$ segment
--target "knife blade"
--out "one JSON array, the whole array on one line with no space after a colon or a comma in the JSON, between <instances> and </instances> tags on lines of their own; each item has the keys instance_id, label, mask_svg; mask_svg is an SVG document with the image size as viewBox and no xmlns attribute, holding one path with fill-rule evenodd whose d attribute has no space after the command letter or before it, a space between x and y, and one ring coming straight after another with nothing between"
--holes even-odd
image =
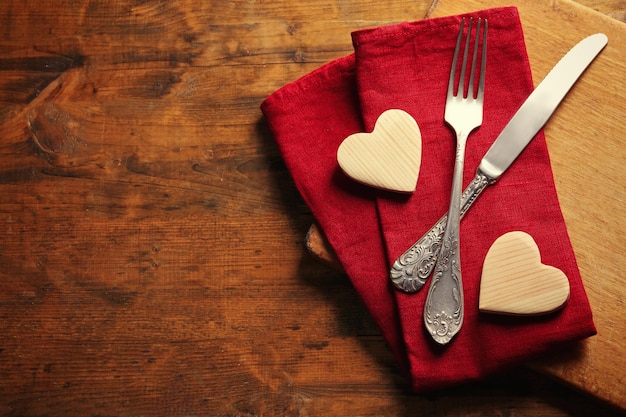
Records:
<instances>
[{"instance_id":1,"label":"knife blade","mask_svg":"<svg viewBox=\"0 0 626 417\"><path fill-rule=\"evenodd\" d=\"M475 177L463 193L461 203L461 218L487 186L495 183L512 164L545 124L574 84L588 66L608 43L608 37L600 32L582 40L567 52L533 91L500 133L481 161ZM390 271L390 278L396 289L409 293L416 292L424 286L434 267L438 255L442 237L446 227L447 215L444 215L437 223L395 261Z\"/></svg>"}]
</instances>

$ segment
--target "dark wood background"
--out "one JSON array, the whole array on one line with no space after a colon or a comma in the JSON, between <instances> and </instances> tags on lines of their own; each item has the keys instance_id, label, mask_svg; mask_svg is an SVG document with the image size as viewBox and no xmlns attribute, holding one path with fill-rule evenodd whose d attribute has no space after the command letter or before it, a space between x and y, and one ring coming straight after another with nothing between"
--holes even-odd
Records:
<instances>
[{"instance_id":1,"label":"dark wood background","mask_svg":"<svg viewBox=\"0 0 626 417\"><path fill-rule=\"evenodd\" d=\"M211 416L577 416L618 414L601 403L524 368L479 383L425 396L411 394L392 357L346 277L313 260L303 249L303 238L313 219L297 192L261 116L259 104L271 92L328 61L351 52L351 30L424 17L430 1L216 1L39 1L2 1L0 9L0 416L206 415ZM590 0L586 4L623 21L623 2Z\"/></svg>"}]
</instances>

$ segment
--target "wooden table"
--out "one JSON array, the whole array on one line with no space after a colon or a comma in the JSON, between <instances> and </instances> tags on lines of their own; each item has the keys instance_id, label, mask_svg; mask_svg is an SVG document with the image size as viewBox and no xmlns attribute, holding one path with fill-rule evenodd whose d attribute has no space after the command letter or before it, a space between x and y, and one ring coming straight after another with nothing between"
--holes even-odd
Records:
<instances>
[{"instance_id":1,"label":"wooden table","mask_svg":"<svg viewBox=\"0 0 626 417\"><path fill-rule=\"evenodd\" d=\"M347 416L472 415L551 416L618 415L618 410L524 368L475 384L425 396L411 395L390 353L347 279L304 254L301 242L313 218L296 191L261 116L258 104L272 91L328 61L351 52L351 30L424 17L430 1L204 1L42 2L0 2L0 245L0 416L67 415ZM580 2L624 21L622 2L585 0Z\"/></svg>"}]
</instances>

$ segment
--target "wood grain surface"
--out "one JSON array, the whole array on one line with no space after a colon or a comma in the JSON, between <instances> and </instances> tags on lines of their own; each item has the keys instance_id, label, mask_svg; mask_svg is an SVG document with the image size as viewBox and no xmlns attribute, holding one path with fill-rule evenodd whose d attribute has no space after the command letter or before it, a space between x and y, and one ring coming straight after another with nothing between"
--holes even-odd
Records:
<instances>
[{"instance_id":1,"label":"wood grain surface","mask_svg":"<svg viewBox=\"0 0 626 417\"><path fill-rule=\"evenodd\" d=\"M553 56L555 47L562 44L564 51L589 34L604 32L609 36L610 47L602 55L603 69L584 77L565 100L547 126L546 131L559 197L592 306L599 335L584 342L576 349L534 363L530 366L602 399L622 409L626 410L626 368L623 336L626 332L626 325L617 312L624 310L625 287L620 276L626 265L615 249L624 247L626 217L622 208L626 172L624 165L626 154L621 143L624 132L622 126L626 105L619 97L626 95L626 86L623 75L626 69L622 46L626 37L626 26L579 4L566 0L547 3L532 1L518 1L535 82L542 79L560 56ZM430 11L429 16L440 16L464 12L468 8L493 7L507 5L499 1L467 1L462 4L441 0ZM333 267L338 267L334 255L326 245L319 229L314 224L307 235L307 246L313 255ZM618 5L595 2L591 5L599 11L605 11ZM593 188L594 179L602 183L602 188ZM620 18L619 13L609 12L608 16ZM546 31L551 25L559 30ZM573 147L571 138L575 138L577 144ZM602 232L610 229L611 233Z\"/></svg>"},{"instance_id":2,"label":"wood grain surface","mask_svg":"<svg viewBox=\"0 0 626 417\"><path fill-rule=\"evenodd\" d=\"M492 244L485 256L480 281L479 304L479 311L492 314L523 315L546 314L560 309L567 303L570 296L570 288L567 276L560 269L541 263L541 253L532 236L522 231L512 231L502 235Z\"/></svg>"},{"instance_id":3,"label":"wood grain surface","mask_svg":"<svg viewBox=\"0 0 626 417\"><path fill-rule=\"evenodd\" d=\"M483 382L421 397L410 393L381 337L346 278L303 254L303 238L313 218L294 187L258 109L263 98L286 83L351 50L351 30L424 17L431 5L425 1L207 1L7 1L0 2L0 222L0 416L414 416L502 415L513 416L562 416L617 415L618 411L525 368Z\"/></svg>"},{"instance_id":4,"label":"wood grain surface","mask_svg":"<svg viewBox=\"0 0 626 417\"><path fill-rule=\"evenodd\" d=\"M345 138L338 148L336 153L338 165L346 175L353 180L369 186L393 192L408 193L415 191L422 159L422 141L420 129L413 117L404 111L397 109L389 109L379 116L372 131L355 133Z\"/></svg>"}]
</instances>

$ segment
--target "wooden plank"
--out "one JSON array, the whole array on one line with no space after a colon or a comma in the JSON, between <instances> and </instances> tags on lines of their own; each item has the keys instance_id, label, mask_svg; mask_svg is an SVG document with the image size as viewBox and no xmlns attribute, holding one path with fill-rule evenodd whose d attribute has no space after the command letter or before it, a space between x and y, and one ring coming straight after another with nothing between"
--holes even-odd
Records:
<instances>
[{"instance_id":1,"label":"wooden plank","mask_svg":"<svg viewBox=\"0 0 626 417\"><path fill-rule=\"evenodd\" d=\"M626 26L589 9L567 0L559 0L548 3L534 0L524 0L516 3L521 15L534 81L540 81L565 51L585 36L601 31L609 37L609 43L592 67L574 87L551 119L545 130L561 206L594 314L598 335L586 341L583 348L571 357L558 356L545 361L536 367L626 410L626 351L620 335L626 334L626 323L616 312L623 311L626 294L622 278L626 263L619 253L626 245L626 215L623 198L626 181L626 153L622 142L625 132L622 118L626 111L626 104L619 97L626 96L626 58L622 52L626 39ZM462 6L450 0L440 0L433 15L446 15L458 13L469 8L477 9L505 4L500 1L466 1Z\"/></svg>"},{"instance_id":2,"label":"wooden plank","mask_svg":"<svg viewBox=\"0 0 626 417\"><path fill-rule=\"evenodd\" d=\"M578 0L577 3L593 9L609 16L615 19L626 23L626 6L623 1L617 0Z\"/></svg>"},{"instance_id":3,"label":"wooden plank","mask_svg":"<svg viewBox=\"0 0 626 417\"><path fill-rule=\"evenodd\" d=\"M624 133L622 118L626 111L626 106L620 97L626 95L626 83L623 76L626 71L626 63L621 48L626 40L626 26L576 3L565 0L548 3L526 0L517 3L521 16L534 78L536 83L542 79L563 53L585 36L602 31L609 36L609 44L590 71L578 82L556 112L545 129L561 206L594 314L594 320L598 328L598 334L571 351L538 361L530 366L626 410L626 352L620 336L626 333L626 325L616 312L624 309L625 289L621 277L626 264L619 252L626 244L626 215L623 209L623 193L626 182L626 153L621 143ZM461 4L446 0L439 0L432 17L462 13L471 10L508 5L498 1L467 1ZM324 252L318 256L333 264L332 256ZM313 246L310 250L315 255L323 246ZM316 235L320 231L313 227L308 235ZM312 241L318 242L321 237L315 236Z\"/></svg>"},{"instance_id":4,"label":"wooden plank","mask_svg":"<svg viewBox=\"0 0 626 417\"><path fill-rule=\"evenodd\" d=\"M422 398L409 393L390 352L347 279L302 255L303 236L313 219L291 181L257 106L276 88L353 49L349 33L357 28L423 18L431 2L386 1L179 1L6 1L0 2L0 354L0 416L183 415L237 416L456 415L460 413L523 416L609 415L604 407L525 369L489 381Z\"/></svg>"}]
</instances>

